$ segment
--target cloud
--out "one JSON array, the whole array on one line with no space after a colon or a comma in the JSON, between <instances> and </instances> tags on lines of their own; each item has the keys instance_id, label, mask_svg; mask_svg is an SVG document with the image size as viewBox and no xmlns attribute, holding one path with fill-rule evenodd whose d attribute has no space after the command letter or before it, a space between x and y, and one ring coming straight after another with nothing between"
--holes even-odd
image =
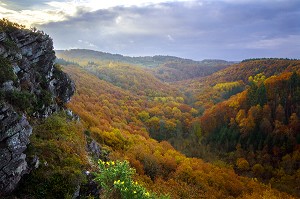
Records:
<instances>
[{"instance_id":1,"label":"cloud","mask_svg":"<svg viewBox=\"0 0 300 199\"><path fill-rule=\"evenodd\" d=\"M174 41L174 39L171 35L167 35L168 40L170 41Z\"/></svg>"},{"instance_id":2,"label":"cloud","mask_svg":"<svg viewBox=\"0 0 300 199\"><path fill-rule=\"evenodd\" d=\"M70 13L69 13L62 9L58 9L52 8L46 5L47 1L49 0L42 0L38 1L34 0L22 1L11 0L7 1L5 0L3 4L0 4L0 17L2 18L6 18L10 20L27 26L28 27L34 26L51 22L54 22L66 20Z\"/></svg>"},{"instance_id":3,"label":"cloud","mask_svg":"<svg viewBox=\"0 0 300 199\"><path fill-rule=\"evenodd\" d=\"M289 35L286 37L280 37L268 39L264 39L253 41L252 43L248 43L245 47L251 49L268 49L270 50L275 49L279 49L285 46L285 48L288 48L293 45L300 46L300 35Z\"/></svg>"},{"instance_id":4,"label":"cloud","mask_svg":"<svg viewBox=\"0 0 300 199\"><path fill-rule=\"evenodd\" d=\"M0 17L4 18L8 18L15 22L21 23L29 27L31 26L43 24L51 22L56 22L63 21L70 17L73 17L84 11L87 12L91 12L96 11L102 9L108 9L114 7L141 7L149 5L155 5L166 2L192 2L196 0L151 0L153 1L145 0L127 0L129 1L117 0L104 1L94 0L53 0L55 1L47 0L38 0L40 1L32 0L21 1L19 0L3 0L3 2L0 2Z\"/></svg>"},{"instance_id":5,"label":"cloud","mask_svg":"<svg viewBox=\"0 0 300 199\"><path fill-rule=\"evenodd\" d=\"M36 24L54 39L55 48L64 49L72 47L85 48L129 55L143 55L166 54L196 59L211 58L219 58L237 60L252 57L281 57L300 58L300 48L299 44L300 32L300 1L296 0L207 0L183 1L160 0L154 1L142 0L136 1L123 1L119 0L103 1L93 0L47 1L43 0L43 10L30 13L23 10L19 11L6 9L6 13L11 12L10 16L20 13L28 22L37 13L42 17L35 17ZM32 1L30 7L38 6Z\"/></svg>"},{"instance_id":6,"label":"cloud","mask_svg":"<svg viewBox=\"0 0 300 199\"><path fill-rule=\"evenodd\" d=\"M82 45L92 48L97 48L97 46L95 44L91 43L88 41L78 40L78 44L79 42L80 46L84 46Z\"/></svg>"}]
</instances>

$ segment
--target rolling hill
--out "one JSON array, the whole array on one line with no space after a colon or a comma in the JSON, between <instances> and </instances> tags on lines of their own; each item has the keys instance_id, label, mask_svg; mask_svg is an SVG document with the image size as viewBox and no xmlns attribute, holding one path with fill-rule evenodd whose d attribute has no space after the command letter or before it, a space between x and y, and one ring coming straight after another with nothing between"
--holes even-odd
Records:
<instances>
[{"instance_id":1,"label":"rolling hill","mask_svg":"<svg viewBox=\"0 0 300 199\"><path fill-rule=\"evenodd\" d=\"M209 75L234 63L222 60L212 60L194 61L189 59L185 59L171 56L164 56L160 55L158 56L136 57L123 56L118 54L113 54L89 50L79 49L72 49L63 51L58 49L56 52L57 57L66 61L72 62L76 62L82 66L89 66L93 65L100 66L105 66L112 62L117 63L129 64L147 68L159 79L163 81L169 82L188 79L197 77L201 77Z\"/></svg>"}]
</instances>

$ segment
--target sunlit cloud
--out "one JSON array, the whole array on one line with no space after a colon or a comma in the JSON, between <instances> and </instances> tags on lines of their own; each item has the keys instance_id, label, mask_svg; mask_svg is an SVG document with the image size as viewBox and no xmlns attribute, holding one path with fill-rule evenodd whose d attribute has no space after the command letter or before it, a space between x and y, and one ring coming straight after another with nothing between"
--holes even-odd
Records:
<instances>
[{"instance_id":1,"label":"sunlit cloud","mask_svg":"<svg viewBox=\"0 0 300 199\"><path fill-rule=\"evenodd\" d=\"M54 1L47 1L45 0L39 4L38 2L34 2L32 9L27 9L15 10L8 8L8 4L0 2L0 18L7 18L12 21L20 23L25 25L29 27L33 25L38 25L45 24L51 22L57 22L65 20L78 14L78 11L83 10L90 12L102 9L106 9L119 6L126 7L137 6L144 6L162 3L171 2L191 2L195 0L151 0L153 1L145 0L126 0L128 1L120 0L101 1L97 0L76 0ZM18 5L19 1L13 0L14 4ZM22 4L26 4L23 1Z\"/></svg>"},{"instance_id":2,"label":"sunlit cloud","mask_svg":"<svg viewBox=\"0 0 300 199\"><path fill-rule=\"evenodd\" d=\"M28 27L39 25L47 23L52 22L62 21L66 19L68 15L60 10L53 10L49 9L39 10L25 10L17 11L5 8L5 7L0 6L0 18L6 18L10 20L11 21L19 23L27 26Z\"/></svg>"}]
</instances>

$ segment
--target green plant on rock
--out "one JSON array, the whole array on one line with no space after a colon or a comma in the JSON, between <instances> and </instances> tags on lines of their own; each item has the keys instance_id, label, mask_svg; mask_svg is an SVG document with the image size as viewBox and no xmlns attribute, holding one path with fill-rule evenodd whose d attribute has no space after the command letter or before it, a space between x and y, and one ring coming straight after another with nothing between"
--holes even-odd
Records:
<instances>
[{"instance_id":1,"label":"green plant on rock","mask_svg":"<svg viewBox=\"0 0 300 199\"><path fill-rule=\"evenodd\" d=\"M11 22L7 19L5 18L1 19L0 20L0 31L12 31L16 29L25 29L25 26L21 25L17 23Z\"/></svg>"},{"instance_id":2,"label":"green plant on rock","mask_svg":"<svg viewBox=\"0 0 300 199\"><path fill-rule=\"evenodd\" d=\"M130 199L141 199L170 198L167 196L158 196L154 193L148 191L141 185L137 182L132 179L135 174L135 169L130 167L128 161L111 161L105 162L99 159L99 173L97 174L95 179L103 189L103 198Z\"/></svg>"},{"instance_id":3,"label":"green plant on rock","mask_svg":"<svg viewBox=\"0 0 300 199\"><path fill-rule=\"evenodd\" d=\"M5 82L10 80L15 81L17 77L16 76L13 71L13 69L10 62L9 61L9 60L1 56L0 57L0 85Z\"/></svg>"},{"instance_id":4,"label":"green plant on rock","mask_svg":"<svg viewBox=\"0 0 300 199\"><path fill-rule=\"evenodd\" d=\"M33 129L33 132L30 138L31 143L27 150L27 155L30 159L35 156L39 156L39 167L31 172L28 176L25 176L20 185L16 194L17 194L18 198L29 198L40 199L69 198L74 195L79 185L85 183L86 179L82 171L88 167L87 153L85 149L86 143L83 133L84 128L80 122L74 121L69 119L65 112L59 112L41 121L35 121L36 123Z\"/></svg>"},{"instance_id":5,"label":"green plant on rock","mask_svg":"<svg viewBox=\"0 0 300 199\"><path fill-rule=\"evenodd\" d=\"M6 93L6 97L9 102L14 106L21 110L21 111L25 111L29 113L33 113L32 112L36 103L36 96L35 98L34 94L30 93L27 91L19 91L13 90L15 91L8 92Z\"/></svg>"},{"instance_id":6,"label":"green plant on rock","mask_svg":"<svg viewBox=\"0 0 300 199\"><path fill-rule=\"evenodd\" d=\"M10 50L17 51L18 49L17 45L13 41L9 39L5 39L3 42L4 46L8 49Z\"/></svg>"}]
</instances>

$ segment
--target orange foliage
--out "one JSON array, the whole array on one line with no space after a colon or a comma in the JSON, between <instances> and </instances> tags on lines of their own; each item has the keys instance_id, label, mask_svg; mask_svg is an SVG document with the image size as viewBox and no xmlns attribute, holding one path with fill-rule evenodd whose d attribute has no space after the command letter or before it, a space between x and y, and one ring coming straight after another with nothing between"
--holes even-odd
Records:
<instances>
[{"instance_id":1,"label":"orange foliage","mask_svg":"<svg viewBox=\"0 0 300 199\"><path fill-rule=\"evenodd\" d=\"M159 193L169 193L172 198L227 198L248 196L254 193L258 195L264 194L265 188L261 185L248 178L238 176L233 169L218 167L195 158L188 158L173 148L167 141L159 142L150 138L147 134L147 129L145 125L153 126L154 130L162 129L162 120L166 122L164 128L169 130L180 122L184 124L190 125L193 118L190 114L190 108L177 102L175 98L162 98L157 101L150 101L144 96L138 96L113 85L83 71L78 68L72 67L66 67L65 70L75 81L77 88L77 93L68 105L68 107L81 117L83 123L91 132L91 136L101 143L109 147L111 151L110 158L127 159L132 166L136 168L138 174L137 178L142 181L146 186ZM218 105L215 110L208 110L205 115L207 118L203 117L201 119L202 125L212 117L206 116L209 113L214 115L214 124L203 128L208 133L214 126L218 126L221 122L228 121L232 118L234 118L237 111L235 107L228 106L232 102L228 102ZM229 115L221 111L216 112L220 106ZM177 121L172 117L177 114ZM270 190L272 193L277 191ZM146 120L144 125L143 120Z\"/></svg>"}]
</instances>

